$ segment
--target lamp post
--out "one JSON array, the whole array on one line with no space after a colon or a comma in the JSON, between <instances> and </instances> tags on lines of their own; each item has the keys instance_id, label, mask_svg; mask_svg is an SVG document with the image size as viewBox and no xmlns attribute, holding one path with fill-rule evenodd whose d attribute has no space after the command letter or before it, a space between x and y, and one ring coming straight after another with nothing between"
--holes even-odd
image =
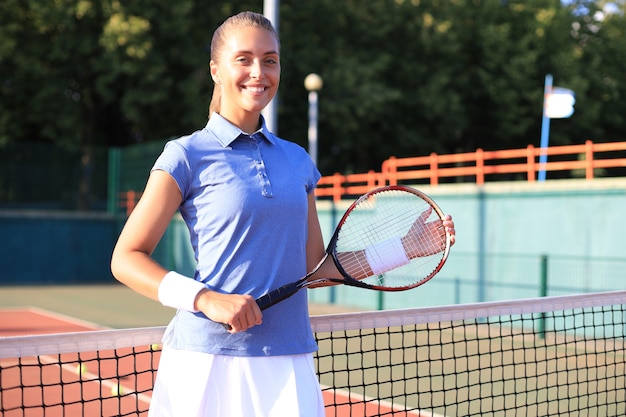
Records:
<instances>
[{"instance_id":1,"label":"lamp post","mask_svg":"<svg viewBox=\"0 0 626 417\"><path fill-rule=\"evenodd\" d=\"M278 116L277 112L278 92L263 110L262 113L265 119L268 128L273 134L278 134ZM263 13L266 18L270 20L277 32L279 31L279 0L263 0Z\"/></svg>"},{"instance_id":2,"label":"lamp post","mask_svg":"<svg viewBox=\"0 0 626 417\"><path fill-rule=\"evenodd\" d=\"M309 113L308 111L309 124L308 131L309 153L316 166L317 164L317 145L318 105L318 91L323 87L323 81L321 77L315 73L311 73L305 78L304 83L305 87L308 91Z\"/></svg>"}]
</instances>

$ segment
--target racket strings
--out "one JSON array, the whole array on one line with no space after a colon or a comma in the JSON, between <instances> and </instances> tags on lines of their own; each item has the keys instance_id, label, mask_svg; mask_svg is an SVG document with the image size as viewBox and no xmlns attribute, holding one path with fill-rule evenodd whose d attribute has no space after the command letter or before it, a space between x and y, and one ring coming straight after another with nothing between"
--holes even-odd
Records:
<instances>
[{"instance_id":1,"label":"racket strings","mask_svg":"<svg viewBox=\"0 0 626 417\"><path fill-rule=\"evenodd\" d=\"M390 288L398 288L417 285L420 281L430 278L440 265L446 246L446 233L442 226L439 213L431 207L429 203L418 196L405 192L391 190L358 203L345 220L338 235L336 251L338 261L346 273L352 277L372 285ZM385 273L374 273L364 253L368 249L369 255L388 263ZM401 240L405 254L389 253L390 247L384 241ZM397 251L402 251L395 243L393 247Z\"/></svg>"},{"instance_id":2,"label":"racket strings","mask_svg":"<svg viewBox=\"0 0 626 417\"><path fill-rule=\"evenodd\" d=\"M355 279L360 280L371 275L371 269L366 258L356 251L349 251L344 252L340 252L336 255L341 266L349 276Z\"/></svg>"}]
</instances>

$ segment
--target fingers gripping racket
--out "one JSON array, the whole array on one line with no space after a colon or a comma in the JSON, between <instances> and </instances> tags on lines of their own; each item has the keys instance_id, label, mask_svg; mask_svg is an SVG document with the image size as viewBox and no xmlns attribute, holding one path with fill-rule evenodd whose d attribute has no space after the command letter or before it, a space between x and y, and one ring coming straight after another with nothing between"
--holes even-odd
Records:
<instances>
[{"instance_id":1,"label":"fingers gripping racket","mask_svg":"<svg viewBox=\"0 0 626 417\"><path fill-rule=\"evenodd\" d=\"M300 279L270 292L256 300L259 306L263 310L293 295L302 288L329 285L337 283L358 287L384 291L402 291L420 286L436 275L445 263L450 250L450 237L443 226L444 214L432 199L420 191L404 186L387 186L372 190L359 198L349 207L339 222L329 243L325 255L316 268ZM343 278L312 278L328 258L332 259Z\"/></svg>"}]
</instances>

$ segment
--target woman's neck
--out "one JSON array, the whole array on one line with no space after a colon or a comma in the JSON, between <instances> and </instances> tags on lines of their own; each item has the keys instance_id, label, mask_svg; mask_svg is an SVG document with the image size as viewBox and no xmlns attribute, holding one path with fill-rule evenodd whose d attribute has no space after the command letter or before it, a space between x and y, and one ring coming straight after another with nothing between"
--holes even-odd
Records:
<instances>
[{"instance_id":1,"label":"woman's neck","mask_svg":"<svg viewBox=\"0 0 626 417\"><path fill-rule=\"evenodd\" d=\"M239 114L234 114L228 113L224 114L220 112L221 116L232 124L236 126L244 132L244 133L251 134L257 131L260 127L260 112L242 112Z\"/></svg>"}]
</instances>

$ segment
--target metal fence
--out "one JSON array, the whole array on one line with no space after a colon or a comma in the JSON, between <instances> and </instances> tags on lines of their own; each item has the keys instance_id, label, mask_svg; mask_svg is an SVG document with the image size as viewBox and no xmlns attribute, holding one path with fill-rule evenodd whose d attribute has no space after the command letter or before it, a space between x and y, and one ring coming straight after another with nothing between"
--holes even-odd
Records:
<instances>
[{"instance_id":1,"label":"metal fence","mask_svg":"<svg viewBox=\"0 0 626 417\"><path fill-rule=\"evenodd\" d=\"M21 208L67 210L102 210L106 207L107 191L108 151L104 148L95 148L87 150L72 148L66 148L49 144L29 143L18 143L0 147L0 203L2 208Z\"/></svg>"},{"instance_id":2,"label":"metal fence","mask_svg":"<svg viewBox=\"0 0 626 417\"><path fill-rule=\"evenodd\" d=\"M123 192L131 190L138 194L144 187L151 167L163 148L165 141L157 141L120 148L93 147L88 149L70 148L50 144L32 143L17 143L0 147L0 209L21 209L83 211L108 211L113 214L124 209L120 207Z\"/></svg>"}]
</instances>

